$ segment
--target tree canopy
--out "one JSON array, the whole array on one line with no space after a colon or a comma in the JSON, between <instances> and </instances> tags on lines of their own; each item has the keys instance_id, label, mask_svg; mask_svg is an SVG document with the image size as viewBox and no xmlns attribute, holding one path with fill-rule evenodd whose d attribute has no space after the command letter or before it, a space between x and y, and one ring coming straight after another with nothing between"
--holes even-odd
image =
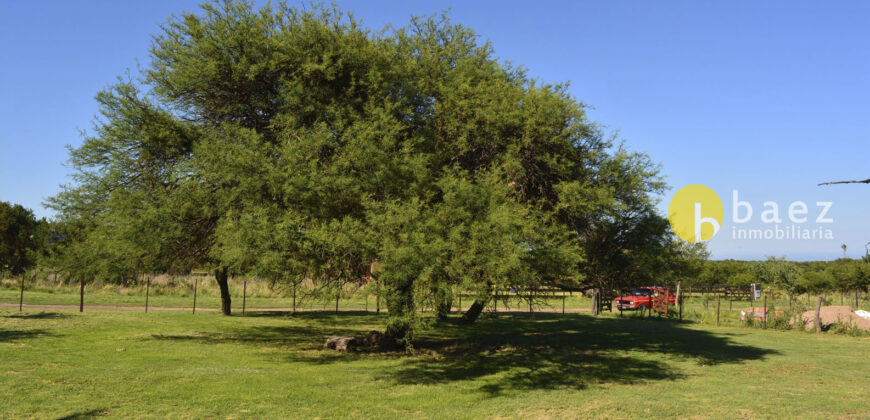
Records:
<instances>
[{"instance_id":1,"label":"tree canopy","mask_svg":"<svg viewBox=\"0 0 870 420\"><path fill-rule=\"evenodd\" d=\"M47 233L45 221L36 219L32 211L18 204L13 204L6 202L0 201L0 272L4 271L14 275L20 274L36 264L40 252Z\"/></svg>"},{"instance_id":2,"label":"tree canopy","mask_svg":"<svg viewBox=\"0 0 870 420\"><path fill-rule=\"evenodd\" d=\"M96 96L102 111L91 136L71 152L71 163L77 170L73 183L49 202L76 234L68 252L86 260L112 261L112 265L88 265L115 271L182 271L208 266L225 287L228 273L256 275L278 282L305 278L326 285L369 281L373 262L389 309L388 335L407 345L419 320L415 310L423 299L445 300L456 285L476 292L484 303L496 288L514 287L523 290L558 284L595 287L668 270L667 256L679 255L663 218L654 210L654 195L665 187L647 156L625 150L587 117L584 105L569 95L566 85L540 83L523 69L497 60L490 43L482 43L473 31L441 17L414 18L407 26L374 33L336 8L316 6L308 10L270 4L258 10L248 3L230 1L204 4L200 14L186 13L169 20L154 38L150 63L138 77L124 79ZM222 309L229 314L228 292Z\"/></svg>"}]
</instances>

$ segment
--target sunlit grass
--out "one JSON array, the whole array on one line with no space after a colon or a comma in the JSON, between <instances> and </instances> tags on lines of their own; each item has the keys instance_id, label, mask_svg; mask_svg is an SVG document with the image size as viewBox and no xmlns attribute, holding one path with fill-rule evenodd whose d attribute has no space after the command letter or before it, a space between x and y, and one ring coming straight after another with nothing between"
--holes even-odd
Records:
<instances>
[{"instance_id":1,"label":"sunlit grass","mask_svg":"<svg viewBox=\"0 0 870 420\"><path fill-rule=\"evenodd\" d=\"M7 308L0 310L0 398L3 417L59 417L78 413L131 417L162 417L409 418L563 417L694 418L865 418L870 416L870 363L870 338L681 324L665 320L612 315L600 317L536 313L534 321L525 313L488 315L469 328L450 322L434 325L419 336L413 354L339 353L322 350L324 339L333 334L360 335L382 327L383 318L361 312L313 312L292 316L276 314L224 317L215 313L102 311L18 311Z\"/></svg>"}]
</instances>

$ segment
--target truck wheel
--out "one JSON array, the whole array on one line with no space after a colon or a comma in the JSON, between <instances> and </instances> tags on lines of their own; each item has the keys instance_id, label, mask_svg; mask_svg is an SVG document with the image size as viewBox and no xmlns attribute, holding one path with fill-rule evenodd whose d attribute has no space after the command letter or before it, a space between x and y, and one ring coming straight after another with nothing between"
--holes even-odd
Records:
<instances>
[{"instance_id":1,"label":"truck wheel","mask_svg":"<svg viewBox=\"0 0 870 420\"><path fill-rule=\"evenodd\" d=\"M637 310L641 312L645 311L646 309L646 305L644 304L640 304L637 306Z\"/></svg>"}]
</instances>

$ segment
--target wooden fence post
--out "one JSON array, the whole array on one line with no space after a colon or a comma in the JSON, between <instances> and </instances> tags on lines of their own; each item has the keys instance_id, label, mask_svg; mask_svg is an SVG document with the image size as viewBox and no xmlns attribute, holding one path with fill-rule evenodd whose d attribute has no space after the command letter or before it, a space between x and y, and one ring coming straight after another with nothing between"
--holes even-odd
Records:
<instances>
[{"instance_id":1,"label":"wooden fence post","mask_svg":"<svg viewBox=\"0 0 870 420\"><path fill-rule=\"evenodd\" d=\"M599 309L598 301L599 297L598 290L597 288L593 293L592 300L592 315L597 317L598 313L598 307Z\"/></svg>"},{"instance_id":2,"label":"wooden fence post","mask_svg":"<svg viewBox=\"0 0 870 420\"><path fill-rule=\"evenodd\" d=\"M146 276L146 295L145 310L146 314L148 312L150 293L150 283L151 281L150 276Z\"/></svg>"},{"instance_id":3,"label":"wooden fence post","mask_svg":"<svg viewBox=\"0 0 870 420\"><path fill-rule=\"evenodd\" d=\"M245 315L246 309L246 280L244 280L243 283L243 303L242 314Z\"/></svg>"},{"instance_id":4,"label":"wooden fence post","mask_svg":"<svg viewBox=\"0 0 870 420\"><path fill-rule=\"evenodd\" d=\"M717 319L717 326L720 326L720 311L721 299L721 295L717 294L717 307L716 311Z\"/></svg>"},{"instance_id":5,"label":"wooden fence post","mask_svg":"<svg viewBox=\"0 0 870 420\"><path fill-rule=\"evenodd\" d=\"M815 328L817 333L821 333L822 331L821 321L820 316L820 311L822 303L822 299L823 299L821 295L819 295L817 299L817 303L815 313Z\"/></svg>"},{"instance_id":6,"label":"wooden fence post","mask_svg":"<svg viewBox=\"0 0 870 420\"><path fill-rule=\"evenodd\" d=\"M195 277L194 294L193 305L192 314L196 315L195 314L196 306L197 290L198 282L198 277Z\"/></svg>"},{"instance_id":7,"label":"wooden fence post","mask_svg":"<svg viewBox=\"0 0 870 420\"><path fill-rule=\"evenodd\" d=\"M24 286L25 278L24 280L24 275L22 275L21 278L20 296L19 305L19 312L23 312L23 297L25 285ZM857 293L856 295L856 303L857 301Z\"/></svg>"},{"instance_id":8,"label":"wooden fence post","mask_svg":"<svg viewBox=\"0 0 870 420\"><path fill-rule=\"evenodd\" d=\"M653 291L649 289L649 293L647 297L648 313L648 318L651 318L652 313L653 309L653 294L652 296Z\"/></svg>"},{"instance_id":9,"label":"wooden fence post","mask_svg":"<svg viewBox=\"0 0 870 420\"><path fill-rule=\"evenodd\" d=\"M678 300L679 310L679 320L682 321L683 303L683 296L680 296Z\"/></svg>"},{"instance_id":10,"label":"wooden fence post","mask_svg":"<svg viewBox=\"0 0 870 420\"><path fill-rule=\"evenodd\" d=\"M767 301L767 296L765 293L763 300L764 309L763 310L763 329L767 329L767 313L768 313L766 301Z\"/></svg>"},{"instance_id":11,"label":"wooden fence post","mask_svg":"<svg viewBox=\"0 0 870 420\"><path fill-rule=\"evenodd\" d=\"M84 277L80 278L80 312L83 312L83 308L84 290L85 286Z\"/></svg>"},{"instance_id":12,"label":"wooden fence post","mask_svg":"<svg viewBox=\"0 0 870 420\"><path fill-rule=\"evenodd\" d=\"M678 281L676 289L676 302L678 306L679 314L679 320L682 321L682 298L681 281Z\"/></svg>"}]
</instances>

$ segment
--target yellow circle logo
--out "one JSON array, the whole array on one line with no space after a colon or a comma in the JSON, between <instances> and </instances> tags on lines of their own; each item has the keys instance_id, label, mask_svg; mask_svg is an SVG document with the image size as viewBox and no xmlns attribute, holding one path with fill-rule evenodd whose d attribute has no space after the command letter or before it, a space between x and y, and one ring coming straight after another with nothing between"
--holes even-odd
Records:
<instances>
[{"instance_id":1,"label":"yellow circle logo","mask_svg":"<svg viewBox=\"0 0 870 420\"><path fill-rule=\"evenodd\" d=\"M676 235L687 242L694 243L709 240L718 232L724 219L724 210L722 202L716 193L708 187L698 184L693 184L681 188L670 201L668 212L668 218L671 226Z\"/></svg>"}]
</instances>

